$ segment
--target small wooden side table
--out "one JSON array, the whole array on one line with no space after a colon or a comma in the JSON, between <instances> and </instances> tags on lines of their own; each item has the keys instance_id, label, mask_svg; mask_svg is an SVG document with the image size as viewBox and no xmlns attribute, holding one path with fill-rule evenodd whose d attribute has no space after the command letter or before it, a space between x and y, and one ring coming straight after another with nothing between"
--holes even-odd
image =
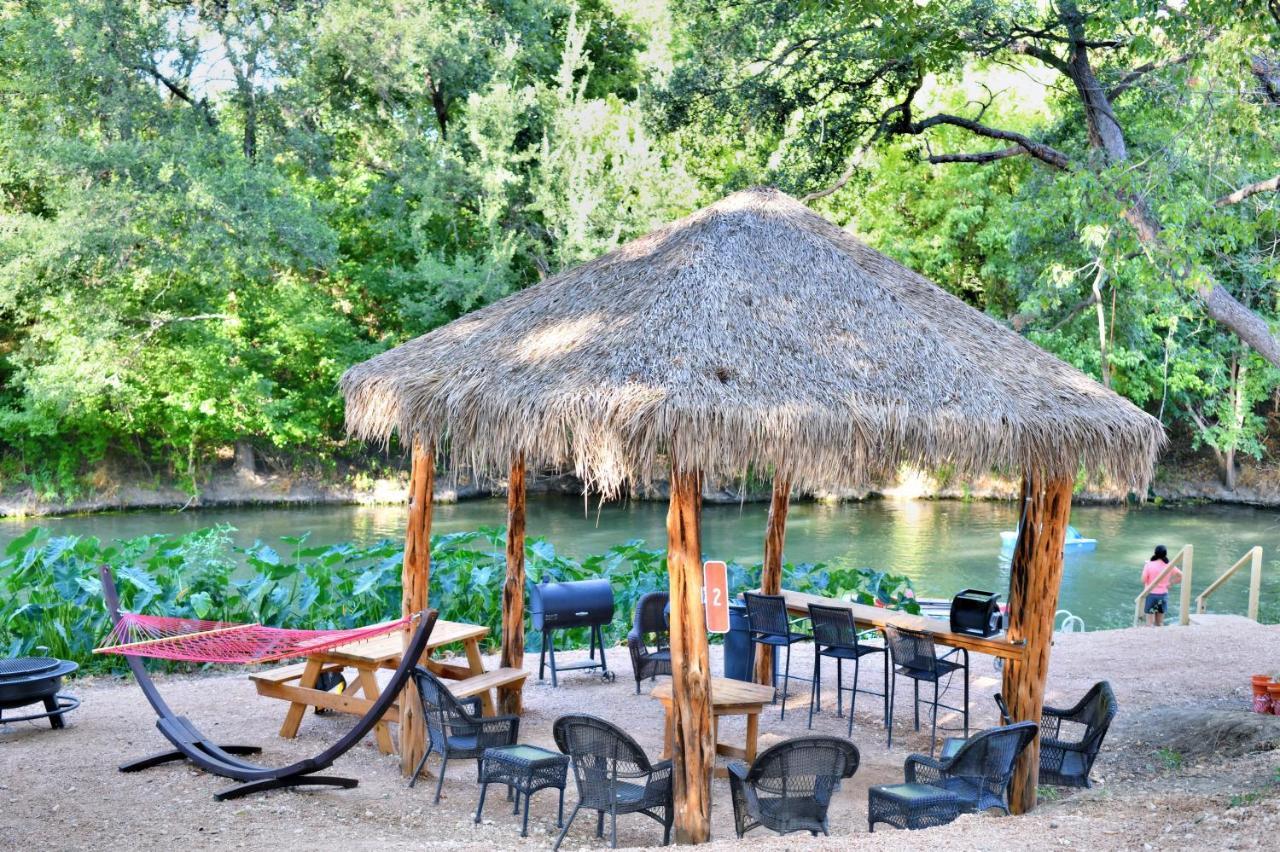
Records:
<instances>
[{"instance_id":1,"label":"small wooden side table","mask_svg":"<svg viewBox=\"0 0 1280 852\"><path fill-rule=\"evenodd\" d=\"M731 679L711 677L712 711L716 754L752 762L756 758L758 734L758 718L765 704L772 702L775 690L769 686ZM665 681L654 688L650 696L662 703L666 714L663 757L668 759L672 753L674 737L672 703L673 692L671 681ZM745 741L742 747L718 741L718 720L720 716L745 715L747 720ZM716 777L727 777L727 769L717 766L714 770Z\"/></svg>"}]
</instances>

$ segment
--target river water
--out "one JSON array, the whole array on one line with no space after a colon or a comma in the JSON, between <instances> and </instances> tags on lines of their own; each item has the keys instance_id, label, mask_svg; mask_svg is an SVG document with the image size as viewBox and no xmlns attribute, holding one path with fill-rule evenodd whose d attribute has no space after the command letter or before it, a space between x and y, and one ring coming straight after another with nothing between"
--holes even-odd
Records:
<instances>
[{"instance_id":1,"label":"river water","mask_svg":"<svg viewBox=\"0 0 1280 852\"><path fill-rule=\"evenodd\" d=\"M1015 528L1016 509L1013 503L989 502L878 500L834 505L794 503L789 514L784 558L791 562L817 561L890 570L910 575L922 597L948 598L966 586L997 591L1007 599L1009 569L998 532ZM1067 556L1059 606L1083 618L1089 631L1129 624L1142 566L1155 544L1166 544L1173 555L1183 544L1194 544L1194 592L1198 594L1219 573L1255 544L1264 546L1262 621L1280 622L1280 511L1212 505L1179 508L1087 506L1073 508L1071 524L1099 543L1095 552ZM309 531L312 545L401 537L405 516L403 507L326 506L302 508L240 508L174 512L129 512L31 520L0 519L0 548L31 526L41 524L62 535L94 535L104 540L156 533L179 533L218 523L232 524L242 545L257 539L279 546L279 537ZM561 553L583 557L634 537L660 548L665 544L665 503L586 504L580 499L555 496L530 496L527 534L547 537ZM704 507L703 544L706 557L753 564L761 560L767 503ZM495 499L436 506L433 532L449 532L505 523L505 501ZM1245 613L1247 597L1247 565L1210 599L1210 612Z\"/></svg>"}]
</instances>

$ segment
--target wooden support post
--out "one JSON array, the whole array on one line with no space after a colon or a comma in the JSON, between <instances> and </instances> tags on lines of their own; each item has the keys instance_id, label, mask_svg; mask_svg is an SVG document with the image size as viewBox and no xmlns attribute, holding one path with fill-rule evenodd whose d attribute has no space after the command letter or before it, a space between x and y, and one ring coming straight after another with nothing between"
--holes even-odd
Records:
<instances>
[{"instance_id":1,"label":"wooden support post","mask_svg":"<svg viewBox=\"0 0 1280 852\"><path fill-rule=\"evenodd\" d=\"M781 593L783 550L790 491L790 481L781 477L775 477L773 484L764 548L764 560L761 579L761 593L774 595ZM766 685L772 683L773 656L772 649L755 645L755 682Z\"/></svg>"},{"instance_id":2,"label":"wooden support post","mask_svg":"<svg viewBox=\"0 0 1280 852\"><path fill-rule=\"evenodd\" d=\"M674 775L675 837L679 844L705 843L710 838L711 776L715 757L711 705L709 654L702 595L703 590L700 535L701 473L680 470L673 458L667 526L670 606L669 629L673 681L672 720Z\"/></svg>"},{"instance_id":3,"label":"wooden support post","mask_svg":"<svg viewBox=\"0 0 1280 852\"><path fill-rule=\"evenodd\" d=\"M1251 620L1258 621L1261 584L1262 558L1262 546L1255 546L1251 553L1251 568L1247 614Z\"/></svg>"},{"instance_id":4,"label":"wooden support post","mask_svg":"<svg viewBox=\"0 0 1280 852\"><path fill-rule=\"evenodd\" d=\"M525 467L523 454L517 454L512 461L508 486L506 556L507 568L502 600L502 646L501 665L505 668L523 668L525 631L524 624L525 566L525 526L526 508ZM515 688L499 688L500 713L519 715L522 711L522 683Z\"/></svg>"},{"instance_id":5,"label":"wooden support post","mask_svg":"<svg viewBox=\"0 0 1280 852\"><path fill-rule=\"evenodd\" d=\"M1005 662L1002 690L1014 721L1040 721L1048 672L1054 613L1057 606L1063 566L1063 549L1069 517L1073 483L1071 478L1047 479L1028 472L1023 479L1023 517L1012 560L1008 612L1009 616L1008 639L1027 643L1025 658ZM1017 764L1010 790L1010 807L1015 815L1034 809L1037 793L1040 745L1037 737L1023 753Z\"/></svg>"},{"instance_id":6,"label":"wooden support post","mask_svg":"<svg viewBox=\"0 0 1280 852\"><path fill-rule=\"evenodd\" d=\"M408 517L402 575L402 613L406 616L423 611L427 608L429 597L430 563L430 544L434 483L434 446L430 443L425 446L416 438L413 444ZM411 775L425 751L425 726L416 686L410 681L399 698L400 715L399 734L402 774ZM411 639L410 629L403 634L406 647Z\"/></svg>"},{"instance_id":7,"label":"wooden support post","mask_svg":"<svg viewBox=\"0 0 1280 852\"><path fill-rule=\"evenodd\" d=\"M1193 546L1189 544L1184 549L1185 554L1182 566L1182 578L1180 582L1180 600L1179 625L1188 626L1191 622L1191 598L1193 575Z\"/></svg>"}]
</instances>

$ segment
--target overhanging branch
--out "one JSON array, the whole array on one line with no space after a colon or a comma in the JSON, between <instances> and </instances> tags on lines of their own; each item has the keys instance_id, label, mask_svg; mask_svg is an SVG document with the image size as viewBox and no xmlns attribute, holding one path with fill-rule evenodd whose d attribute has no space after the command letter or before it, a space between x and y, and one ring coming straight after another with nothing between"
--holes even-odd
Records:
<instances>
[{"instance_id":1,"label":"overhanging branch","mask_svg":"<svg viewBox=\"0 0 1280 852\"><path fill-rule=\"evenodd\" d=\"M993 151L931 155L927 157L928 162L935 164L954 163L968 163L985 164L1011 157L1029 154L1027 150L1020 145L1015 145L1006 148Z\"/></svg>"},{"instance_id":2,"label":"overhanging branch","mask_svg":"<svg viewBox=\"0 0 1280 852\"><path fill-rule=\"evenodd\" d=\"M1219 208L1230 206L1241 202L1256 194L1280 191L1280 175L1247 185L1219 198L1214 201L1214 207Z\"/></svg>"},{"instance_id":3,"label":"overhanging branch","mask_svg":"<svg viewBox=\"0 0 1280 852\"><path fill-rule=\"evenodd\" d=\"M1033 157L1060 170L1069 170L1072 166L1070 159L1066 154L1048 145L1035 141L1024 135L1011 131L991 127L963 117L947 114L937 114L921 121L910 124L906 131L917 135L937 125L948 125L960 127L981 136L1011 143L1021 148Z\"/></svg>"}]
</instances>

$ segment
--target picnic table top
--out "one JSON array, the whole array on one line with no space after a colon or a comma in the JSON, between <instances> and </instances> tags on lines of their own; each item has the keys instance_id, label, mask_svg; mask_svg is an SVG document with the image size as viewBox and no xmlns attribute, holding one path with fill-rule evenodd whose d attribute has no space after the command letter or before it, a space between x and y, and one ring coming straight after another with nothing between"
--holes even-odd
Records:
<instances>
[{"instance_id":1,"label":"picnic table top","mask_svg":"<svg viewBox=\"0 0 1280 852\"><path fill-rule=\"evenodd\" d=\"M930 634L937 643L1008 659L1023 659L1026 652L1025 641L1010 641L1004 633L986 637L952 632L947 621L885 608L844 601L835 598L783 589L780 594L785 598L788 611L795 615L807 615L809 603L851 609L857 625L879 628L888 626Z\"/></svg>"},{"instance_id":2,"label":"picnic table top","mask_svg":"<svg viewBox=\"0 0 1280 852\"><path fill-rule=\"evenodd\" d=\"M758 709L761 705L773 701L774 691L772 687L750 682L712 676L711 681L711 689L712 705L714 709L722 709L732 707L747 707L754 706ZM665 681L655 686L651 693L651 697L666 702L672 701L672 682Z\"/></svg>"},{"instance_id":3,"label":"picnic table top","mask_svg":"<svg viewBox=\"0 0 1280 852\"><path fill-rule=\"evenodd\" d=\"M398 631L373 638L349 643L329 649L310 656L334 662L341 662L356 666L362 665L380 667L398 660L402 654L404 641L403 634ZM437 620L427 644L427 651L449 644L478 640L489 634L489 627L459 622Z\"/></svg>"}]
</instances>

